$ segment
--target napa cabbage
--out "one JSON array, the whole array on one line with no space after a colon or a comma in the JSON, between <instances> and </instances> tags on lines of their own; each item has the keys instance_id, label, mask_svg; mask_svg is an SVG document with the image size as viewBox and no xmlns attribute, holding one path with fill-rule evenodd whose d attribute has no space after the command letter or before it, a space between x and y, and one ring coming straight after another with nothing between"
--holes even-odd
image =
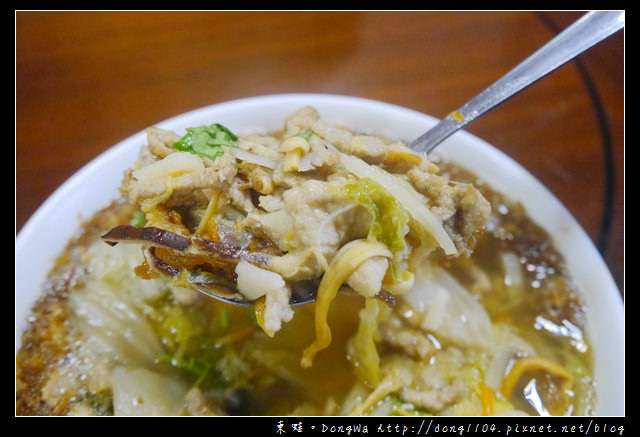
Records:
<instances>
[{"instance_id":1,"label":"napa cabbage","mask_svg":"<svg viewBox=\"0 0 640 437\"><path fill-rule=\"evenodd\" d=\"M347 181L341 188L342 195L362 206L369 212L371 219L368 235L369 240L384 244L392 254L391 270L394 279L400 278L403 270L403 260L407 251L407 242L405 237L409 229L410 216L406 209L381 185L370 178Z\"/></svg>"},{"instance_id":2,"label":"napa cabbage","mask_svg":"<svg viewBox=\"0 0 640 437\"><path fill-rule=\"evenodd\" d=\"M447 255L457 255L457 249L451 238L447 233L438 217L432 213L427 204L427 200L408 183L377 166L368 164L361 159L340 152L331 145L326 143L327 147L340 157L340 162L345 169L360 179L369 179L374 180L386 190L407 210L411 217L412 226L416 229L424 243L435 240Z\"/></svg>"}]
</instances>

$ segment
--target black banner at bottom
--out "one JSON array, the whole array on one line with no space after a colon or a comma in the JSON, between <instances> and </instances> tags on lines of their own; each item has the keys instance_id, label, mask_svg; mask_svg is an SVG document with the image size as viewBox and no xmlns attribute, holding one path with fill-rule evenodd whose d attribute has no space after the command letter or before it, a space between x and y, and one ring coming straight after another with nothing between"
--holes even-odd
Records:
<instances>
[{"instance_id":1,"label":"black banner at bottom","mask_svg":"<svg viewBox=\"0 0 640 437\"><path fill-rule=\"evenodd\" d=\"M401 436L457 436L472 435L513 436L551 434L562 436L593 435L633 435L631 421L624 417L555 417L551 418L511 416L507 417L474 417L468 418L434 417L319 417L295 417L243 418L241 427L258 436L268 435L285 437L303 434L330 437L352 437L373 436L384 437L388 435Z\"/></svg>"},{"instance_id":2,"label":"black banner at bottom","mask_svg":"<svg viewBox=\"0 0 640 437\"><path fill-rule=\"evenodd\" d=\"M378 437L395 436L411 437L424 436L458 436L473 435L496 436L517 436L550 434L558 437L571 436L610 436L635 435L633 421L627 417L539 417L517 416L480 417L382 416L284 416L280 417L234 416L197 416L203 420L214 421L203 425L208 426L213 425L214 434L220 432L224 435L236 434L248 437L276 436L283 437L297 437L302 434L323 437L359 437L374 436ZM122 429L117 420L150 420L155 423L147 422L144 427L158 425L167 430L188 430L183 423L177 423L175 428L165 427L164 419L184 420L190 417L197 420L195 416L174 416L170 417L114 417L115 421L114 425ZM101 429L107 430L108 424L102 421ZM16 418L16 422L22 418Z\"/></svg>"}]
</instances>

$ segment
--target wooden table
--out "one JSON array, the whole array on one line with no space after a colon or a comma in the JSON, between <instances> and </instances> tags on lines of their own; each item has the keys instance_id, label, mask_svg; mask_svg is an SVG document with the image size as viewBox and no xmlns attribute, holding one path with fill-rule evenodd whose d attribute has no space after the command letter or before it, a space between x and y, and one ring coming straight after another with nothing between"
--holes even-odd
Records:
<instances>
[{"instance_id":1,"label":"wooden table","mask_svg":"<svg viewBox=\"0 0 640 437\"><path fill-rule=\"evenodd\" d=\"M263 12L41 12L17 11L16 20L16 232L58 185L99 153L142 128L182 112L218 102L262 94L308 92L355 95L390 102L441 117L476 94L581 15L577 12L375 12L371 11ZM624 32L620 32L469 126L467 130L503 150L539 178L569 209L600 249L622 291L624 276Z\"/></svg>"}]
</instances>

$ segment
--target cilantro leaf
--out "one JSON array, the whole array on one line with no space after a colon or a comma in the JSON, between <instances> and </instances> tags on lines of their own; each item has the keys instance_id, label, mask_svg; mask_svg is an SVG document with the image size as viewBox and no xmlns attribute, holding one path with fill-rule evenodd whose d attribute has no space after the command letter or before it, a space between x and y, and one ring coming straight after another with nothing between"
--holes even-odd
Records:
<instances>
[{"instance_id":1,"label":"cilantro leaf","mask_svg":"<svg viewBox=\"0 0 640 437\"><path fill-rule=\"evenodd\" d=\"M145 226L147 222L145 214L141 211L139 210L135 212L134 212L132 217L131 220L131 225L138 227L143 227Z\"/></svg>"},{"instance_id":2,"label":"cilantro leaf","mask_svg":"<svg viewBox=\"0 0 640 437\"><path fill-rule=\"evenodd\" d=\"M310 130L302 134L299 134L299 136L307 140L308 141L313 134L313 131Z\"/></svg>"},{"instance_id":3,"label":"cilantro leaf","mask_svg":"<svg viewBox=\"0 0 640 437\"><path fill-rule=\"evenodd\" d=\"M215 159L224 153L222 146L236 147L234 143L239 138L226 127L218 123L196 127L187 129L187 133L179 140L173 144L173 148L181 151L185 151L190 153Z\"/></svg>"}]
</instances>

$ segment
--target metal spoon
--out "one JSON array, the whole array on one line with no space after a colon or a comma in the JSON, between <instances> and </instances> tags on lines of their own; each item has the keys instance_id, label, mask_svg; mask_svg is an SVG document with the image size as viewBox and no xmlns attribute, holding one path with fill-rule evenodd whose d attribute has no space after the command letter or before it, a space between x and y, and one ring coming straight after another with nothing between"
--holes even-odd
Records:
<instances>
[{"instance_id":1,"label":"metal spoon","mask_svg":"<svg viewBox=\"0 0 640 437\"><path fill-rule=\"evenodd\" d=\"M593 11L587 13L505 75L458 109L452 112L427 132L407 145L417 152L427 154L451 135L485 113L524 89L624 27L625 11ZM314 301L316 296L315 290L298 287L291 300L291 305L298 305ZM203 287L193 284L195 289L211 297L238 305L250 306L254 304L241 299L218 295Z\"/></svg>"},{"instance_id":2,"label":"metal spoon","mask_svg":"<svg viewBox=\"0 0 640 437\"><path fill-rule=\"evenodd\" d=\"M593 11L586 14L514 68L475 97L453 112L424 134L407 145L418 152L427 154L451 135L485 113L577 56L613 34L624 27L625 11ZM315 301L316 291L300 287L292 296L291 305L298 305ZM251 302L220 296L194 284L194 288L208 296L238 305L251 306Z\"/></svg>"},{"instance_id":3,"label":"metal spoon","mask_svg":"<svg viewBox=\"0 0 640 437\"><path fill-rule=\"evenodd\" d=\"M624 12L597 11L589 12L516 67L477 96L442 120L433 128L409 144L410 147L418 152L426 154L455 132L486 112L514 95L539 79L624 27ZM242 295L227 284L223 287L215 281L203 280L201 273L193 272L188 279L191 286L196 290L212 298L236 305L253 306L253 302L245 300ZM316 298L318 281L293 284L293 292L290 302L292 306L313 302ZM390 302L389 293L382 291L379 295L380 299Z\"/></svg>"},{"instance_id":4,"label":"metal spoon","mask_svg":"<svg viewBox=\"0 0 640 437\"><path fill-rule=\"evenodd\" d=\"M625 11L593 11L587 13L505 75L458 109L450 113L430 130L407 145L418 152L427 154L451 135L488 111L508 99L551 72L624 27Z\"/></svg>"}]
</instances>

